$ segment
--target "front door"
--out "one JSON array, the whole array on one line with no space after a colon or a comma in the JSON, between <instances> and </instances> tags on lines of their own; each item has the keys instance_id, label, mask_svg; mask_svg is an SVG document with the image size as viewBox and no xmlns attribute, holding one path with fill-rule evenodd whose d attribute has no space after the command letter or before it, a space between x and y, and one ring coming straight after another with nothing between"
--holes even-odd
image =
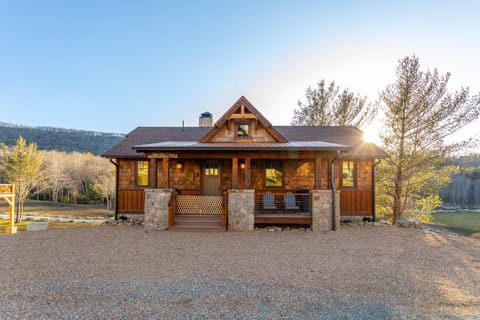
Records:
<instances>
[{"instance_id":1,"label":"front door","mask_svg":"<svg viewBox=\"0 0 480 320\"><path fill-rule=\"evenodd\" d=\"M220 195L220 168L218 160L207 160L202 163L201 189L201 195L210 196L216 196Z\"/></svg>"}]
</instances>

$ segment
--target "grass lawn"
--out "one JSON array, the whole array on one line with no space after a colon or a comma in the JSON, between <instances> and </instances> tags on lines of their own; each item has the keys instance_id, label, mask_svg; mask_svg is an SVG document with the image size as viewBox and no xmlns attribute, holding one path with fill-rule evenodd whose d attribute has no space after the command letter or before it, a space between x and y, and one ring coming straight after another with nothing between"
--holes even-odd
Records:
<instances>
[{"instance_id":1,"label":"grass lawn","mask_svg":"<svg viewBox=\"0 0 480 320\"><path fill-rule=\"evenodd\" d=\"M89 205L71 204L59 203L47 201L27 200L24 205L24 215L49 216L82 218L87 217L92 217L107 218L114 215L114 211L108 211L102 206ZM8 206L2 202L0 202L0 213L8 213Z\"/></svg>"},{"instance_id":2,"label":"grass lawn","mask_svg":"<svg viewBox=\"0 0 480 320\"><path fill-rule=\"evenodd\" d=\"M107 218L113 215L113 211L108 211L102 207L91 205L80 205L66 204L44 201L29 200L25 203L24 210L24 217L27 215L33 215L41 217L53 217L76 218ZM90 226L97 226L101 224L97 222L71 222L49 221L48 224L48 229L52 229L73 228ZM30 221L23 221L21 224L15 224L18 232L26 231L26 226ZM0 220L0 234L4 234L5 230L8 225L8 220ZM2 202L0 205L0 213L7 214L8 212L8 206Z\"/></svg>"},{"instance_id":3,"label":"grass lawn","mask_svg":"<svg viewBox=\"0 0 480 320\"><path fill-rule=\"evenodd\" d=\"M480 232L480 212L461 212L437 212L433 214L433 218L430 224L434 226L444 227L458 233L465 235L469 235Z\"/></svg>"},{"instance_id":4,"label":"grass lawn","mask_svg":"<svg viewBox=\"0 0 480 320\"><path fill-rule=\"evenodd\" d=\"M66 222L52 221L48 221L48 229L60 229L69 228L86 227L100 226L103 223L97 222ZM17 226L17 232L21 232L26 231L27 224L34 221L23 221L20 223L14 225ZM5 234L5 230L9 225L9 220L0 220L0 234Z\"/></svg>"}]
</instances>

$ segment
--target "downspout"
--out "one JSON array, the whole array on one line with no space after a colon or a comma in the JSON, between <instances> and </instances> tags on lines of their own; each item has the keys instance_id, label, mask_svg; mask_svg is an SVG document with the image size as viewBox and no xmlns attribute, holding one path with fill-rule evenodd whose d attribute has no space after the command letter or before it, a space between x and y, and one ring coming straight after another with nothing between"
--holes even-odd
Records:
<instances>
[{"instance_id":1,"label":"downspout","mask_svg":"<svg viewBox=\"0 0 480 320\"><path fill-rule=\"evenodd\" d=\"M337 150L337 152L335 156L332 160L331 162L331 166L330 171L331 169L330 175L331 179L330 184L331 182L332 198L332 203L331 205L332 209L331 213L332 221L332 230L335 231L337 230L335 215L336 209L336 204L335 199L336 191L334 177L335 167L335 162L338 158L341 152Z\"/></svg>"},{"instance_id":2,"label":"downspout","mask_svg":"<svg viewBox=\"0 0 480 320\"><path fill-rule=\"evenodd\" d=\"M379 159L374 163L372 173L372 181L373 185L372 190L372 219L374 223L376 220L376 169L377 165L381 162L381 159Z\"/></svg>"},{"instance_id":3,"label":"downspout","mask_svg":"<svg viewBox=\"0 0 480 320\"><path fill-rule=\"evenodd\" d=\"M119 202L118 195L118 188L119 172L118 163L117 163L110 158L109 157L109 161L116 167L116 171L115 188L115 211L114 218L116 222L118 219L118 200Z\"/></svg>"}]
</instances>

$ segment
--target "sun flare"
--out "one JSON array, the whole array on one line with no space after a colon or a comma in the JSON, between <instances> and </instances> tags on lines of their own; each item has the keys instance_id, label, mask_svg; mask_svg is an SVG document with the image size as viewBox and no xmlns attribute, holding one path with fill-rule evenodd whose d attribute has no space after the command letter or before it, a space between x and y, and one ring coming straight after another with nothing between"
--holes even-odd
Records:
<instances>
[{"instance_id":1,"label":"sun flare","mask_svg":"<svg viewBox=\"0 0 480 320\"><path fill-rule=\"evenodd\" d=\"M371 127L366 128L363 133L363 139L365 142L369 142L377 144L379 144L381 143L379 135L378 127L374 126L369 126Z\"/></svg>"}]
</instances>

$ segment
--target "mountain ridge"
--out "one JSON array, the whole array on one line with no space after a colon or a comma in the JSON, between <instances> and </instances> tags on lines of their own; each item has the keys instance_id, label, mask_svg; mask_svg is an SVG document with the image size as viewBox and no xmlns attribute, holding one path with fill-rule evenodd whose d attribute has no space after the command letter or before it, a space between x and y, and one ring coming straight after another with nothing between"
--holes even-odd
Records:
<instances>
[{"instance_id":1,"label":"mountain ridge","mask_svg":"<svg viewBox=\"0 0 480 320\"><path fill-rule=\"evenodd\" d=\"M124 138L124 134L97 131L73 129L44 126L29 126L13 124L12 123L0 122L0 143L10 146L14 145L19 136L22 136L28 143L32 142L36 143L39 150L55 150L69 152L77 151L78 152L89 152L96 155L101 155Z\"/></svg>"}]
</instances>

